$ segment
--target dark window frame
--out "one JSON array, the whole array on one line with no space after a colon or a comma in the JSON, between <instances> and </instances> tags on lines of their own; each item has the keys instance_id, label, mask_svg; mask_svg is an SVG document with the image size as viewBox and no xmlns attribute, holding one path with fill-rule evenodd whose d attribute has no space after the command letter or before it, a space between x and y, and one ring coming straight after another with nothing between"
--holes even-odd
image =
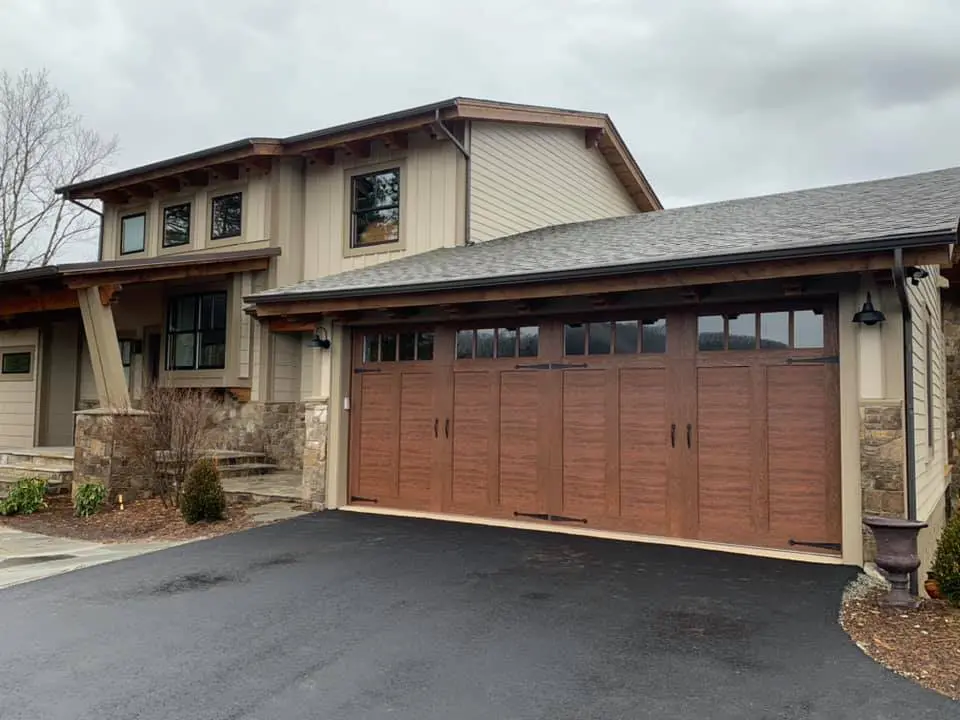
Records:
<instances>
[{"instance_id":1,"label":"dark window frame","mask_svg":"<svg viewBox=\"0 0 960 720\"><path fill-rule=\"evenodd\" d=\"M145 210L140 212L125 214L120 217L120 238L119 255L129 255L144 252L146 248L147 230L147 214ZM125 249L125 241L126 237L125 226L126 221L138 217L143 219L142 228L141 247L134 250L129 250Z\"/></svg>"},{"instance_id":2,"label":"dark window frame","mask_svg":"<svg viewBox=\"0 0 960 720\"><path fill-rule=\"evenodd\" d=\"M576 357L589 356L596 357L642 355L661 355L667 353L667 319L666 315L643 317L618 317L614 319L591 320L580 322L565 322L562 327L562 349L564 357ZM628 324L635 324L635 350L623 351L617 349L617 339L620 331L625 329ZM661 322L664 329L664 340L662 349L650 348L644 338L644 328L660 326ZM604 328L610 333L605 340L608 344L607 352L591 352L591 328ZM568 329L583 329L583 348L568 348L567 343Z\"/></svg>"},{"instance_id":3,"label":"dark window frame","mask_svg":"<svg viewBox=\"0 0 960 720\"><path fill-rule=\"evenodd\" d=\"M350 229L349 246L351 250L357 250L397 243L401 241L402 169L398 164L397 166L363 172L351 175L349 187L350 195ZM377 205L364 209L357 209L357 183L367 178L388 174L395 173L397 178L397 185L396 202L387 204ZM395 239L383 240L375 242L360 242L358 234L358 216L376 211L384 210L396 210L396 222L397 230Z\"/></svg>"},{"instance_id":4,"label":"dark window frame","mask_svg":"<svg viewBox=\"0 0 960 720\"><path fill-rule=\"evenodd\" d=\"M819 306L769 308L759 307L731 312L718 311L697 313L697 352L703 353L730 352L734 353L751 352L797 351L801 352L822 350L826 348L829 342L827 335L827 317L825 308ZM796 323L796 313L812 312L821 319L821 344L817 346L797 346ZM787 343L782 347L776 347L770 344L764 345L762 317L776 313L788 313ZM730 320L743 315L754 315L753 347L730 347ZM718 317L723 320L723 328L719 333L720 347L703 347L700 319Z\"/></svg>"},{"instance_id":5,"label":"dark window frame","mask_svg":"<svg viewBox=\"0 0 960 720\"><path fill-rule=\"evenodd\" d=\"M385 331L376 331L364 332L361 337L361 364L379 363L390 362L388 363L432 362L435 357L436 332L430 328L421 330ZM402 357L403 338L412 339L413 345L413 357ZM392 348L392 357L385 357L385 347Z\"/></svg>"},{"instance_id":6,"label":"dark window frame","mask_svg":"<svg viewBox=\"0 0 960 720\"><path fill-rule=\"evenodd\" d=\"M223 240L242 236L243 232L243 191L239 190L210 197L210 240ZM223 201L232 198L239 198L239 212L236 231L230 230L218 233L216 229L216 208L218 201Z\"/></svg>"},{"instance_id":7,"label":"dark window frame","mask_svg":"<svg viewBox=\"0 0 960 720\"><path fill-rule=\"evenodd\" d=\"M229 308L229 298L226 290L218 290L183 294L169 298L167 306L166 331L165 339L166 345L165 367L167 371L187 371L222 370L226 368L227 331ZM204 299L220 298L224 300L223 326L214 325L209 327L202 327ZM173 329L173 309L176 304L187 299L193 299L193 309L192 328L183 330ZM193 362L189 365L176 365L176 339L181 336L193 336ZM222 344L224 360L222 364L206 364L202 362L203 348ZM223 333L223 342L204 343L204 333Z\"/></svg>"},{"instance_id":8,"label":"dark window frame","mask_svg":"<svg viewBox=\"0 0 960 720\"><path fill-rule=\"evenodd\" d=\"M186 202L178 203L167 205L162 208L161 227L161 244L162 248L184 247L191 243L192 221L192 203L188 201ZM167 216L169 211L183 208L187 208L187 218L186 237L184 241L174 243L168 242Z\"/></svg>"},{"instance_id":9,"label":"dark window frame","mask_svg":"<svg viewBox=\"0 0 960 720\"><path fill-rule=\"evenodd\" d=\"M503 324L481 327L462 327L455 330L454 335L454 356L456 361L476 360L483 361L523 359L536 358L540 356L541 342L541 324L524 324L507 326ZM479 343L478 332L492 331L492 339L489 345L492 355L482 355L478 353ZM512 353L504 354L501 350L500 335L503 330L511 333ZM529 347L530 343L524 344L524 337L530 338L529 334L525 336L524 331L535 330L536 354L525 352ZM462 335L470 338L470 356L461 355L459 351L459 339Z\"/></svg>"},{"instance_id":10,"label":"dark window frame","mask_svg":"<svg viewBox=\"0 0 960 720\"><path fill-rule=\"evenodd\" d=\"M33 372L33 352L30 350L13 350L11 351L0 351L0 375L17 377L22 376L31 376ZM8 370L6 364L8 358L26 356L28 361L26 370Z\"/></svg>"}]
</instances>

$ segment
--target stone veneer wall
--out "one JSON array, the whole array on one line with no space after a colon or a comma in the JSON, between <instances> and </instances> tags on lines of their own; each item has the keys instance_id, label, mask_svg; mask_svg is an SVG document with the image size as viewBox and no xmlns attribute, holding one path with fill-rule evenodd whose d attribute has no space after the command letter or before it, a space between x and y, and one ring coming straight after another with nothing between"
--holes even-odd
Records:
<instances>
[{"instance_id":1,"label":"stone veneer wall","mask_svg":"<svg viewBox=\"0 0 960 720\"><path fill-rule=\"evenodd\" d=\"M305 438L302 463L303 471L302 500L316 510L322 510L325 504L328 433L328 401L323 399L305 402Z\"/></svg>"},{"instance_id":2,"label":"stone veneer wall","mask_svg":"<svg viewBox=\"0 0 960 720\"><path fill-rule=\"evenodd\" d=\"M302 468L304 440L304 403L294 402L249 402L243 403L227 398L224 402L224 416L219 423L224 434L221 444L227 449L264 453L269 461L285 469L298 470Z\"/></svg>"},{"instance_id":3,"label":"stone veneer wall","mask_svg":"<svg viewBox=\"0 0 960 720\"><path fill-rule=\"evenodd\" d=\"M862 502L862 514L905 517L905 454L902 403L896 402L861 404L860 459ZM875 544L871 533L864 528L864 561L872 561L875 557Z\"/></svg>"},{"instance_id":4,"label":"stone veneer wall","mask_svg":"<svg viewBox=\"0 0 960 720\"><path fill-rule=\"evenodd\" d=\"M82 484L100 482L106 487L111 501L119 493L131 492L136 496L142 489L142 483L131 467L128 445L121 440L131 432L136 432L137 424L147 422L147 414L137 410L122 410L93 409L76 412L74 462L72 489L73 495Z\"/></svg>"}]
</instances>

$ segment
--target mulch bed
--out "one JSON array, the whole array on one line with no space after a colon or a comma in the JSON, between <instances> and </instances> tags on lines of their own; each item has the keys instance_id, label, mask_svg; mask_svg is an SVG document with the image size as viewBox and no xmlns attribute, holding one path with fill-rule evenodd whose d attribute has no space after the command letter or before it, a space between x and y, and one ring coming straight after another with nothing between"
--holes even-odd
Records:
<instances>
[{"instance_id":1,"label":"mulch bed","mask_svg":"<svg viewBox=\"0 0 960 720\"><path fill-rule=\"evenodd\" d=\"M886 667L926 687L960 701L960 610L952 608L942 601L924 600L917 610L892 609L879 604L880 592L872 592L864 597L846 599L841 612L841 624L854 641L871 657Z\"/></svg>"},{"instance_id":2,"label":"mulch bed","mask_svg":"<svg viewBox=\"0 0 960 720\"><path fill-rule=\"evenodd\" d=\"M69 495L48 498L48 507L31 515L22 516L0 517L0 524L20 530L47 535L104 543L157 540L186 540L225 534L252 527L243 504L228 504L225 520L213 523L201 522L191 525L187 525L176 508L165 508L158 498L142 500L127 504L124 509L108 508L88 518L75 518Z\"/></svg>"}]
</instances>

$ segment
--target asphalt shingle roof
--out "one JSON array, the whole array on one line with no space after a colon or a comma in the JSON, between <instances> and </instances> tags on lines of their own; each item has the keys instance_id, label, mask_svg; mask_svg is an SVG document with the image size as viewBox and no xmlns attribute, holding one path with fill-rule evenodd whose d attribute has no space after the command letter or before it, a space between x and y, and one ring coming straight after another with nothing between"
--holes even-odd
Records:
<instances>
[{"instance_id":1,"label":"asphalt shingle roof","mask_svg":"<svg viewBox=\"0 0 960 720\"><path fill-rule=\"evenodd\" d=\"M771 257L821 248L826 252L861 243L865 247L894 238L956 232L960 215L960 167L927 173L679 208L615 218L549 227L470 246L440 249L264 292L254 297L268 301L290 296L329 297L403 292L429 288L475 286L494 282L538 280L578 273L599 275L619 269L650 270L682 264L708 265L754 255Z\"/></svg>"}]
</instances>

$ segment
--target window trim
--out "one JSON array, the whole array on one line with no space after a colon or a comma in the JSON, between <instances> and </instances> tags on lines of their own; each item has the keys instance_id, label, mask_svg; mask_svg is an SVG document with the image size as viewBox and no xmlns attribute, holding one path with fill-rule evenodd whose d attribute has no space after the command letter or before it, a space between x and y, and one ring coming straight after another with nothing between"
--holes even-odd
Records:
<instances>
[{"instance_id":1,"label":"window trim","mask_svg":"<svg viewBox=\"0 0 960 720\"><path fill-rule=\"evenodd\" d=\"M144 209L134 212L121 213L119 216L119 237L118 248L120 256L129 255L145 252L147 248L148 238L147 211ZM143 231L142 248L135 250L124 250L124 221L136 217L143 217Z\"/></svg>"},{"instance_id":2,"label":"window trim","mask_svg":"<svg viewBox=\"0 0 960 720\"><path fill-rule=\"evenodd\" d=\"M28 382L34 380L36 361L36 347L27 345L29 346L13 346L0 348L0 381L13 382ZM28 372L23 373L7 372L3 372L3 358L7 355L19 355L26 354L30 356L30 368Z\"/></svg>"},{"instance_id":3,"label":"window trim","mask_svg":"<svg viewBox=\"0 0 960 720\"><path fill-rule=\"evenodd\" d=\"M209 289L172 295L167 298L163 340L164 344L164 352L163 365L164 372L175 373L216 371L225 371L227 367L229 346L228 335L230 320L229 292L224 289ZM201 338L203 331L200 327L200 316L203 298L211 296L223 296L225 300L225 313L223 330L224 336L224 361L222 366L210 366L200 364L200 358L202 347ZM196 308L194 314L194 329L177 331L171 329L171 312L173 304L185 298L196 298ZM192 335L194 339L193 362L192 366L176 366L174 360L175 354L171 348L175 347L175 338L180 335ZM214 332L221 328L212 328Z\"/></svg>"},{"instance_id":4,"label":"window trim","mask_svg":"<svg viewBox=\"0 0 960 720\"><path fill-rule=\"evenodd\" d=\"M168 251L182 251L183 249L192 247L194 243L194 223L195 217L193 197L188 197L181 199L172 199L163 203L160 207L159 230L159 243L161 252ZM169 209L183 206L187 206L189 210L189 214L187 232L187 241L184 243L170 245L166 243L166 214Z\"/></svg>"},{"instance_id":5,"label":"window trim","mask_svg":"<svg viewBox=\"0 0 960 720\"><path fill-rule=\"evenodd\" d=\"M406 227L409 214L407 194L407 163L405 158L373 163L359 164L344 171L343 194L342 253L345 258L381 253L401 251L406 249ZM392 169L398 170L400 175L399 208L399 236L397 241L393 241L356 247L353 246L353 203L352 190L354 178Z\"/></svg>"},{"instance_id":6,"label":"window trim","mask_svg":"<svg viewBox=\"0 0 960 720\"><path fill-rule=\"evenodd\" d=\"M243 238L246 227L246 219L245 200L246 188L228 189L225 188L215 194L211 193L208 198L207 204L208 224L208 237L211 242L220 242L239 238ZM240 195L240 223L239 232L228 235L214 235L214 204L216 200L235 195Z\"/></svg>"},{"instance_id":7,"label":"window trim","mask_svg":"<svg viewBox=\"0 0 960 720\"><path fill-rule=\"evenodd\" d=\"M927 320L925 324L925 367L927 434L927 447L932 451L935 445L934 438L934 402L933 379L933 357L932 326L929 308L927 308Z\"/></svg>"}]
</instances>

